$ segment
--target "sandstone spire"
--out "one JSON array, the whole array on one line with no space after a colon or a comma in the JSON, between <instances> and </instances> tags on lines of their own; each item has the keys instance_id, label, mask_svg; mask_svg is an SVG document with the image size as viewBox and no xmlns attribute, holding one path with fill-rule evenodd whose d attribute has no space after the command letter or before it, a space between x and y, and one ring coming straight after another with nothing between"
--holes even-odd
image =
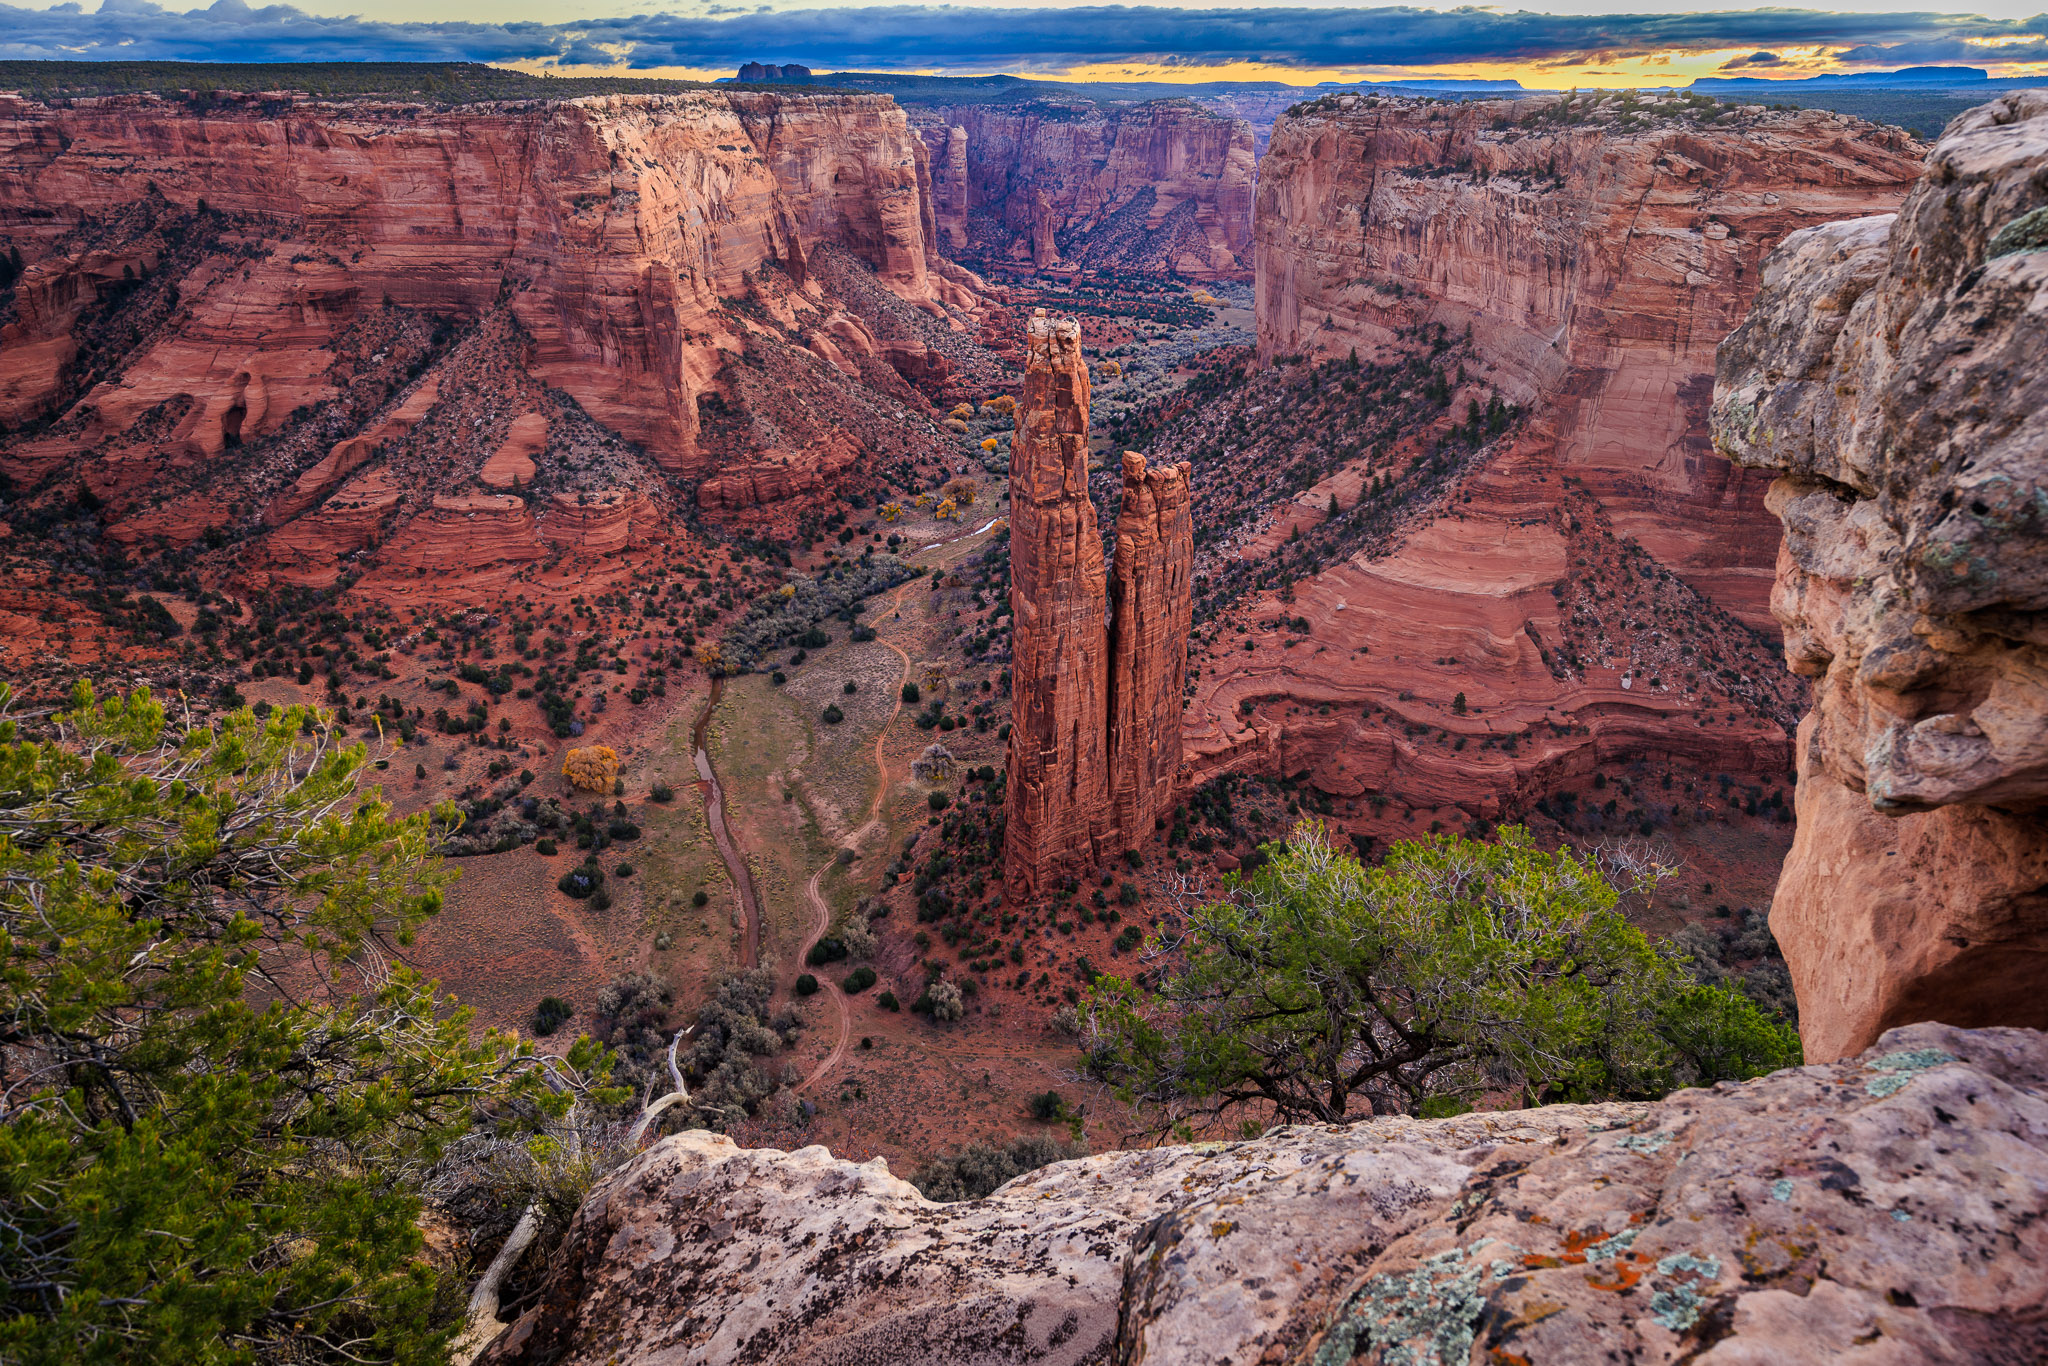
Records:
<instances>
[{"instance_id":1,"label":"sandstone spire","mask_svg":"<svg viewBox=\"0 0 2048 1366\"><path fill-rule=\"evenodd\" d=\"M1181 711L1191 617L1192 531L1187 463L1154 469L1136 452L1123 456L1124 489L1116 543L1114 628L1109 623L1101 540L1087 482L1089 382L1077 323L1035 310L1028 327L1026 378L1011 459L1013 713L1008 755L1005 885L1012 902L1043 895L1057 878L1087 869L1145 839L1172 792L1181 757Z\"/></svg>"},{"instance_id":2,"label":"sandstone spire","mask_svg":"<svg viewBox=\"0 0 2048 1366\"><path fill-rule=\"evenodd\" d=\"M1010 457L1013 646L1013 716L1007 759L1005 882L1011 899L1043 894L1054 876L1093 864L1102 856L1106 817L1107 649L1105 575L1098 523L1088 495L1087 446L1090 386L1076 321L1051 319L1036 309L1028 325L1026 378Z\"/></svg>"},{"instance_id":3,"label":"sandstone spire","mask_svg":"<svg viewBox=\"0 0 2048 1366\"><path fill-rule=\"evenodd\" d=\"M1170 805L1181 754L1182 710L1192 609L1190 585L1192 538L1188 462L1150 469L1142 454L1123 453L1123 498L1118 522L1111 595L1114 611L1110 634L1109 795L1112 825L1128 848L1136 846L1152 830L1155 818Z\"/></svg>"}]
</instances>

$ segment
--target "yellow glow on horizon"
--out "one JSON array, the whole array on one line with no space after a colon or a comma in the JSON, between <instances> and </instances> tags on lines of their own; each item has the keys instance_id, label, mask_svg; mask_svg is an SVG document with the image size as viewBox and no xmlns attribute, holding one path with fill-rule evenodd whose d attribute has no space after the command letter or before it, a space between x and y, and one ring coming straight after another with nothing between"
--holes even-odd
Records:
<instances>
[{"instance_id":1,"label":"yellow glow on horizon","mask_svg":"<svg viewBox=\"0 0 2048 1366\"><path fill-rule=\"evenodd\" d=\"M1273 82L1306 88L1324 83L1397 82L1405 80L1514 80L1530 91L1685 86L1698 77L1749 76L1791 79L1851 70L1836 63L1826 47L1777 47L1777 63L1753 68L1729 65L1752 54L1754 47L1708 51L1673 51L1621 58L1539 62L1468 62L1429 67L1306 67L1249 61L1194 65L1137 61L1088 63L1047 71L972 71L937 68L896 69L890 75L961 76L1005 74L1045 82L1200 84L1214 82ZM532 75L674 79L708 82L735 76L735 67L712 69L680 67L633 69L620 65L562 67L535 60L496 63ZM1997 48L2031 38L1977 40L1984 53L1975 62L1992 68L1992 76L2025 77L2048 73L2048 62L1999 62ZM814 78L827 83L834 72L817 67Z\"/></svg>"}]
</instances>

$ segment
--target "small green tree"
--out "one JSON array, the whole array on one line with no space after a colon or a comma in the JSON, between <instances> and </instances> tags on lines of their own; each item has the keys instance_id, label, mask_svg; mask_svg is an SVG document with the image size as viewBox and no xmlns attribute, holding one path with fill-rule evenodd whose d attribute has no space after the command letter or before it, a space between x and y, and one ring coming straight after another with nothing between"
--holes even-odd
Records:
<instances>
[{"instance_id":1,"label":"small green tree","mask_svg":"<svg viewBox=\"0 0 2048 1366\"><path fill-rule=\"evenodd\" d=\"M56 1362L431 1362L443 1359L461 1310L461 1286L422 1255L422 1191L452 1143L480 1125L562 1117L573 1101L527 1044L486 1033L383 951L436 911L449 876L431 852L456 819L449 807L402 818L356 784L368 760L318 713L300 706L175 724L146 692L102 701L80 684L67 711L37 720L48 738L22 739L16 720L0 720L0 1195L0 1359ZM585 1040L570 1057L603 1064Z\"/></svg>"},{"instance_id":2,"label":"small green tree","mask_svg":"<svg viewBox=\"0 0 2048 1366\"><path fill-rule=\"evenodd\" d=\"M1493 844L1448 835L1394 846L1383 864L1369 869L1331 845L1320 823L1304 821L1232 895L1190 914L1180 966L1148 991L1116 976L1098 977L1088 997L1091 1066L1129 1100L1153 1108L1159 1131L1191 1132L1242 1111L1286 1121L1340 1121L1360 1113L1417 1115L1506 1091L1524 1102L1658 1096L1677 1085L1751 1076L1799 1061L1796 1036L1736 990L1695 984L1681 955L1657 947L1616 908L1620 893L1596 866L1567 851L1545 852L1520 827L1504 827Z\"/></svg>"}]
</instances>

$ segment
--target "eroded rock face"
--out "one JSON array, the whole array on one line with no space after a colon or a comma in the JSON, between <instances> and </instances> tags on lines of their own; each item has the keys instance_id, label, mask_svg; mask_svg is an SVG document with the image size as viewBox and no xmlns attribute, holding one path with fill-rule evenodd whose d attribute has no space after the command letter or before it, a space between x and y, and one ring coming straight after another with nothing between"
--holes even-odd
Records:
<instances>
[{"instance_id":1,"label":"eroded rock face","mask_svg":"<svg viewBox=\"0 0 2048 1366\"><path fill-rule=\"evenodd\" d=\"M583 1206L543 1301L509 1329L484 1360L511 1363L1113 1363L1633 1361L1735 1363L1858 1359L1953 1363L2039 1360L2048 1336L2048 1039L2035 1032L1920 1026L1893 1032L1861 1059L1674 1095L1668 1101L1278 1129L1254 1141L1100 1155L1028 1173L981 1201L935 1206L876 1162L839 1162L823 1149L744 1150L705 1132L669 1137L608 1179Z\"/></svg>"},{"instance_id":2,"label":"eroded rock face","mask_svg":"<svg viewBox=\"0 0 2048 1366\"><path fill-rule=\"evenodd\" d=\"M1088 101L1045 99L1019 104L910 107L909 119L923 137L931 158L940 229L950 249L970 259L1179 273L1198 280L1243 275L1249 269L1255 152L1250 125L1178 100L1107 109Z\"/></svg>"},{"instance_id":3,"label":"eroded rock face","mask_svg":"<svg viewBox=\"0 0 2048 1366\"><path fill-rule=\"evenodd\" d=\"M1785 527L1771 607L1783 625L1790 668L1814 680L1814 704L1799 733L1798 837L1780 883L1771 921L1795 977L1808 1056L1831 1057L1860 1048L1887 1026L1930 1017L1959 1024L2048 1024L2048 521L2048 215L2048 92L2011 94L1957 119L1929 156L1927 171L1897 214L1831 224L1793 235L1765 264L1762 291L1746 322L1722 344L1713 405L1714 441L1737 465L1777 473L1770 498Z\"/></svg>"},{"instance_id":4,"label":"eroded rock face","mask_svg":"<svg viewBox=\"0 0 2048 1366\"><path fill-rule=\"evenodd\" d=\"M1013 640L1012 728L1007 750L1005 886L1011 901L1043 895L1058 879L1146 841L1158 813L1170 804L1181 763L1181 715L1191 611L1192 527L1187 463L1150 469L1144 457L1127 451L1123 458L1123 499L1116 531L1114 585L1107 584L1096 515L1088 490L1089 376L1075 319L1050 320L1040 308L1028 323L1025 385L1012 444L1010 477Z\"/></svg>"},{"instance_id":5,"label":"eroded rock face","mask_svg":"<svg viewBox=\"0 0 2048 1366\"><path fill-rule=\"evenodd\" d=\"M1013 654L1012 729L1007 749L1005 883L1012 899L1043 893L1052 877L1100 860L1106 835L1108 653L1105 570L1096 514L1088 492L1089 377L1076 320L1050 320L1041 308L1028 322L1025 380L1010 457Z\"/></svg>"},{"instance_id":6,"label":"eroded rock face","mask_svg":"<svg viewBox=\"0 0 2048 1366\"><path fill-rule=\"evenodd\" d=\"M788 469L726 480L728 443L706 442L701 404L731 397L721 376L745 352L779 345L780 334L737 317L726 304L772 276L755 307L770 322L797 329L845 307L813 279L819 250L847 251L895 306L944 320L974 303L965 273L940 263L927 230L931 197L923 145L886 96L731 91L454 108L300 101L280 110L233 99L206 110L146 97L51 105L0 99L0 222L27 260L14 314L0 340L0 425L53 419L45 439L5 456L17 477L126 445L147 448L132 469L99 476L118 485L144 466L211 461L270 439L322 405L374 406L358 376L392 350L375 342L350 355L351 342L395 310L466 325L500 311L516 325L519 366L644 451L662 474L713 480L708 507L816 488L839 466L924 406L887 360L928 380L935 361L922 345L897 344L872 374L798 347L775 353L790 392L809 380L856 396L870 388L894 406L894 423L858 425L854 435L798 432L765 463ZM138 530L184 540L223 514L192 511ZM274 512L305 513L304 490L278 504L264 474L253 489ZM388 438L384 414L367 412L366 441ZM519 412L486 413L492 444ZM101 346L89 364L77 364L81 342Z\"/></svg>"},{"instance_id":7,"label":"eroded rock face","mask_svg":"<svg viewBox=\"0 0 2048 1366\"><path fill-rule=\"evenodd\" d=\"M1651 108L1632 126L1549 97L1445 106L1398 101L1319 101L1281 119L1260 168L1254 230L1261 353L1365 354L1403 328L1440 323L1453 334L1467 331L1502 395L1540 409L1527 441L1598 496L1614 525L1723 606L1764 627L1776 531L1761 504L1764 482L1713 459L1706 424L1716 344L1743 319L1764 254L1795 229L1895 207L1919 169L1920 145L1902 133L1818 110L1738 115L1703 124Z\"/></svg>"},{"instance_id":8,"label":"eroded rock face","mask_svg":"<svg viewBox=\"0 0 2048 1366\"><path fill-rule=\"evenodd\" d=\"M1187 462L1150 469L1142 454L1124 452L1121 508L1117 524L1111 596L1108 758L1111 819L1130 847L1143 842L1160 814L1171 808L1182 757L1182 716L1192 605L1190 580L1193 538Z\"/></svg>"}]
</instances>

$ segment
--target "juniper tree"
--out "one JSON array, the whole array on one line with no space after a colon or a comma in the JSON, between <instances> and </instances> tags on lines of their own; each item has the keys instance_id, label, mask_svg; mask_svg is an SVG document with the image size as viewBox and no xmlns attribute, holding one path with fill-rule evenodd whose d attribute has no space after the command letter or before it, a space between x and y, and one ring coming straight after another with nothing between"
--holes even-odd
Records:
<instances>
[{"instance_id":1,"label":"juniper tree","mask_svg":"<svg viewBox=\"0 0 2048 1366\"><path fill-rule=\"evenodd\" d=\"M1695 982L1682 955L1654 943L1617 908L1622 893L1594 863L1565 850L1545 852L1519 827L1504 827L1491 844L1451 835L1397 844L1375 868L1333 847L1319 822L1304 822L1225 898L1195 908L1176 943L1154 943L1149 988L1106 974L1094 983L1087 1001L1091 1069L1152 1115L1154 1132L1192 1133L1226 1119L1334 1122L1369 1114L1450 1112L1488 1094L1528 1102L1659 1096L1675 1086L1751 1076L1798 1062L1797 1036L1735 988Z\"/></svg>"},{"instance_id":2,"label":"juniper tree","mask_svg":"<svg viewBox=\"0 0 2048 1366\"><path fill-rule=\"evenodd\" d=\"M471 1020L390 956L439 905L449 878L432 852L456 819L449 806L402 818L358 784L369 758L313 710L290 706L259 719L246 708L204 725L171 717L147 692L100 700L81 684L64 712L36 719L37 739L0 718L0 1285L0 1359L79 1362L440 1361L462 1308L456 1272L426 1259L418 1223L428 1176L460 1136L559 1119L573 1101L557 1064L507 1036L474 1033ZM583 1041L571 1053L579 1087L602 1074L602 1054Z\"/></svg>"}]
</instances>

